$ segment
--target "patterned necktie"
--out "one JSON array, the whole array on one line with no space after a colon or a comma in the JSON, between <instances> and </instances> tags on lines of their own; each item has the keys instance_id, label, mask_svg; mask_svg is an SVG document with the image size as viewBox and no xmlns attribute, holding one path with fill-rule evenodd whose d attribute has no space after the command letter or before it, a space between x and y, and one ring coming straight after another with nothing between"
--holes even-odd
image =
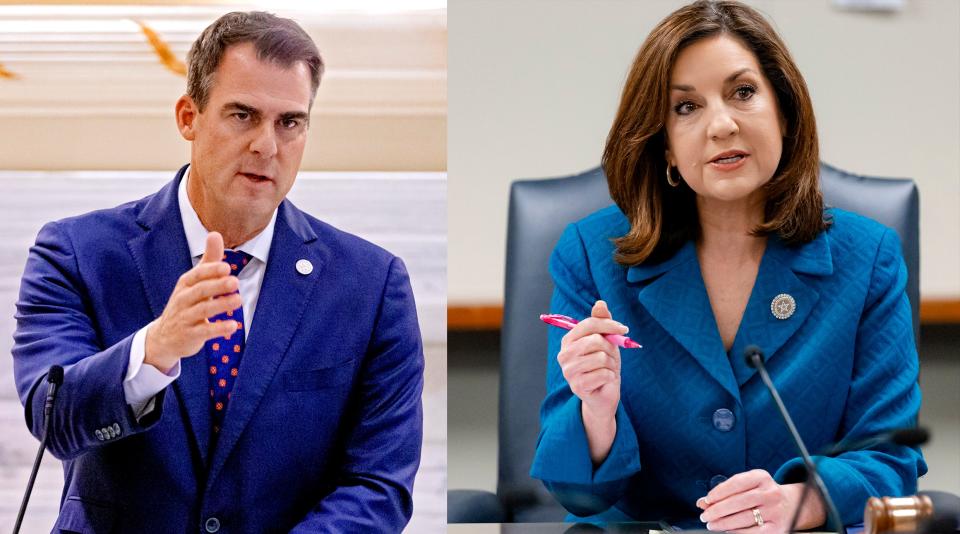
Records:
<instances>
[{"instance_id":1,"label":"patterned necktie","mask_svg":"<svg viewBox=\"0 0 960 534\"><path fill-rule=\"evenodd\" d=\"M237 378L241 359L245 345L243 310L242 307L211 317L209 321L236 320L239 326L231 335L208 340L205 345L208 363L213 437L214 442L221 429L233 386ZM249 262L251 256L241 251L225 250L223 260L231 266L231 275L237 276Z\"/></svg>"}]
</instances>

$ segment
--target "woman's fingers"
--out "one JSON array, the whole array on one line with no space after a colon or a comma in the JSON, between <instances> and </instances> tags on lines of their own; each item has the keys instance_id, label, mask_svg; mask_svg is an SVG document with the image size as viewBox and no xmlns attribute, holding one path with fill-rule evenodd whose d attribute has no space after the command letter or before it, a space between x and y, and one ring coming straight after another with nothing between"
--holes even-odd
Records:
<instances>
[{"instance_id":1,"label":"woman's fingers","mask_svg":"<svg viewBox=\"0 0 960 534\"><path fill-rule=\"evenodd\" d=\"M774 483L770 474L765 470L755 469L750 471L736 474L713 488L703 499L708 505L712 505L733 495L738 494L757 487L766 482Z\"/></svg>"},{"instance_id":2,"label":"woman's fingers","mask_svg":"<svg viewBox=\"0 0 960 534\"><path fill-rule=\"evenodd\" d=\"M616 382L619 378L619 374L606 368L602 368L578 375L571 384L571 388L575 393L584 394L588 394L607 384Z\"/></svg>"},{"instance_id":3,"label":"woman's fingers","mask_svg":"<svg viewBox=\"0 0 960 534\"><path fill-rule=\"evenodd\" d=\"M573 377L599 369L607 369L615 373L619 374L620 370L620 364L618 360L609 354L602 352L595 352L571 359L566 365L560 364L565 376Z\"/></svg>"},{"instance_id":4,"label":"woman's fingers","mask_svg":"<svg viewBox=\"0 0 960 534\"><path fill-rule=\"evenodd\" d=\"M782 486L775 482L769 472L759 469L735 475L717 486L704 497L697 501L697 506L705 509L700 518L709 530L720 531L764 532L780 532L789 527L788 507L789 503ZM759 525L753 510L757 510L763 520L763 526Z\"/></svg>"},{"instance_id":5,"label":"woman's fingers","mask_svg":"<svg viewBox=\"0 0 960 534\"><path fill-rule=\"evenodd\" d=\"M712 505L705 511L700 516L701 521L709 524L713 522L731 517L745 511L751 511L750 515L752 520L752 509L760 507L764 504L764 497L763 492L760 488L755 488L738 494L732 495ZM744 528L742 527L734 526L730 528Z\"/></svg>"},{"instance_id":6,"label":"woman's fingers","mask_svg":"<svg viewBox=\"0 0 960 534\"><path fill-rule=\"evenodd\" d=\"M596 352L604 352L614 357L619 357L619 351L617 347L611 343L601 334L592 334L577 340L562 349L560 354L558 354L558 359L563 366L564 359L570 360L576 359L584 355Z\"/></svg>"},{"instance_id":7,"label":"woman's fingers","mask_svg":"<svg viewBox=\"0 0 960 534\"><path fill-rule=\"evenodd\" d=\"M603 318L607 319L612 318L612 316L604 300L597 300L592 308L591 313L591 317L598 318Z\"/></svg>"},{"instance_id":8,"label":"woman's fingers","mask_svg":"<svg viewBox=\"0 0 960 534\"><path fill-rule=\"evenodd\" d=\"M707 523L707 529L715 531L740 531L753 528L756 532L758 526L752 510L752 509L742 511L732 515Z\"/></svg>"},{"instance_id":9,"label":"woman's fingers","mask_svg":"<svg viewBox=\"0 0 960 534\"><path fill-rule=\"evenodd\" d=\"M624 335L630 330L626 326L612 319L601 319L592 317L583 320L564 335L561 341L561 348L573 343L580 339L595 334L617 334Z\"/></svg>"}]
</instances>

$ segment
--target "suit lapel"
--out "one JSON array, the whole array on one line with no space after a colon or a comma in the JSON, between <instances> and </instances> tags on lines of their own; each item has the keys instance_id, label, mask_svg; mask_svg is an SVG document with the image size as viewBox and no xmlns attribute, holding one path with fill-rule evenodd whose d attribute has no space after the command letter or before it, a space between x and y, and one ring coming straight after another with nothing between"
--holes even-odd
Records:
<instances>
[{"instance_id":1,"label":"suit lapel","mask_svg":"<svg viewBox=\"0 0 960 534\"><path fill-rule=\"evenodd\" d=\"M722 344L706 291L693 243L689 241L671 258L660 264L634 266L628 269L628 282L640 282L654 278L639 291L638 299L647 311L707 372L710 376L724 387L734 398L739 400L739 390Z\"/></svg>"},{"instance_id":2,"label":"suit lapel","mask_svg":"<svg viewBox=\"0 0 960 534\"><path fill-rule=\"evenodd\" d=\"M239 376L234 386L216 448L213 452L207 486L211 486L268 389L289 346L329 256L326 246L317 241L317 237L303 215L286 199L280 206L263 283L259 294L257 306L239 370ZM297 261L307 259L314 268L309 274L301 274L297 268Z\"/></svg>"},{"instance_id":3,"label":"suit lapel","mask_svg":"<svg viewBox=\"0 0 960 534\"><path fill-rule=\"evenodd\" d=\"M731 352L731 361L738 385L744 385L757 371L745 364L742 354L748 345L756 345L763 350L767 361L777 358L782 347L804 323L820 298L815 278L801 277L797 274L817 276L832 274L832 260L827 235L822 232L813 242L794 247L787 247L778 237L772 236L768 239L767 249L760 266L757 278L739 327ZM771 304L780 295L789 295L795 301L795 309L789 317L780 320L772 313Z\"/></svg>"},{"instance_id":4,"label":"suit lapel","mask_svg":"<svg viewBox=\"0 0 960 534\"><path fill-rule=\"evenodd\" d=\"M778 352L803 324L820 298L815 279L797 275L825 276L833 272L828 236L823 231L811 243L789 248L776 236L770 237L729 357L723 347L703 280L693 242L688 242L671 258L659 264L633 266L628 269L627 278L630 283L647 283L638 292L638 299L650 315L675 339L684 347L703 368L735 398L739 400L739 388L757 372L743 362L742 353L749 344L760 346L769 360L778 356ZM796 303L795 312L787 319L777 319L771 311L771 302L780 294L790 295Z\"/></svg>"},{"instance_id":5,"label":"suit lapel","mask_svg":"<svg viewBox=\"0 0 960 534\"><path fill-rule=\"evenodd\" d=\"M191 268L192 264L177 201L177 191L186 166L177 173L176 177L147 202L136 220L145 232L127 243L137 267L154 317L160 316L180 276ZM202 466L206 464L206 460L210 431L209 398L207 392L206 361L202 357L195 355L181 360L181 375L174 383L174 389L184 409L195 441L196 453Z\"/></svg>"}]
</instances>

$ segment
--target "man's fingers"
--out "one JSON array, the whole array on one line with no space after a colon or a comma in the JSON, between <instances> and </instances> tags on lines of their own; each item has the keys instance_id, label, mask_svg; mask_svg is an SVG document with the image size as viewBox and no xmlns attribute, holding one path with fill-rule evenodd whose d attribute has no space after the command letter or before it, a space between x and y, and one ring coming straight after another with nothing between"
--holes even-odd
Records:
<instances>
[{"instance_id":1,"label":"man's fingers","mask_svg":"<svg viewBox=\"0 0 960 534\"><path fill-rule=\"evenodd\" d=\"M198 302L187 312L190 322L200 322L226 312L238 309L242 306L242 300L239 294L233 294Z\"/></svg>"},{"instance_id":2,"label":"man's fingers","mask_svg":"<svg viewBox=\"0 0 960 534\"><path fill-rule=\"evenodd\" d=\"M179 281L181 285L186 287L194 285L203 280L213 278L222 278L230 275L230 266L221 261L216 263L199 263L193 268L182 275Z\"/></svg>"},{"instance_id":3,"label":"man's fingers","mask_svg":"<svg viewBox=\"0 0 960 534\"><path fill-rule=\"evenodd\" d=\"M237 330L238 326L237 320L229 320L207 321L205 320L190 327L186 331L187 335L202 345L210 340L215 340L218 338L225 341Z\"/></svg>"},{"instance_id":4,"label":"man's fingers","mask_svg":"<svg viewBox=\"0 0 960 534\"><path fill-rule=\"evenodd\" d=\"M217 338L222 338L227 339L237 330L238 324L236 320L223 320L221 321L213 321L201 326L204 338L205 341Z\"/></svg>"},{"instance_id":5,"label":"man's fingers","mask_svg":"<svg viewBox=\"0 0 960 534\"><path fill-rule=\"evenodd\" d=\"M612 317L604 300L597 300L594 305L591 312L591 316L597 318L604 318L608 319Z\"/></svg>"},{"instance_id":6,"label":"man's fingers","mask_svg":"<svg viewBox=\"0 0 960 534\"><path fill-rule=\"evenodd\" d=\"M229 276L227 277L202 280L184 290L178 295L179 305L183 308L188 308L203 300L218 296L232 293L238 289L239 282L236 277Z\"/></svg>"},{"instance_id":7,"label":"man's fingers","mask_svg":"<svg viewBox=\"0 0 960 534\"><path fill-rule=\"evenodd\" d=\"M223 261L224 247L222 236L217 232L210 232L206 239L206 246L205 251L200 261L202 263L210 263Z\"/></svg>"}]
</instances>

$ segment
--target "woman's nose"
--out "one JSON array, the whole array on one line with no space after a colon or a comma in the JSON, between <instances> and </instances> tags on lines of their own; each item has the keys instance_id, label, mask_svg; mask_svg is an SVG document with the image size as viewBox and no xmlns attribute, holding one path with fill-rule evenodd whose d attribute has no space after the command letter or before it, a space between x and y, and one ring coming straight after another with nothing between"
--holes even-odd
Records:
<instances>
[{"instance_id":1,"label":"woman's nose","mask_svg":"<svg viewBox=\"0 0 960 534\"><path fill-rule=\"evenodd\" d=\"M707 134L710 139L722 139L739 133L739 126L737 122L729 112L725 106L714 107L714 111L711 116L707 128Z\"/></svg>"}]
</instances>

